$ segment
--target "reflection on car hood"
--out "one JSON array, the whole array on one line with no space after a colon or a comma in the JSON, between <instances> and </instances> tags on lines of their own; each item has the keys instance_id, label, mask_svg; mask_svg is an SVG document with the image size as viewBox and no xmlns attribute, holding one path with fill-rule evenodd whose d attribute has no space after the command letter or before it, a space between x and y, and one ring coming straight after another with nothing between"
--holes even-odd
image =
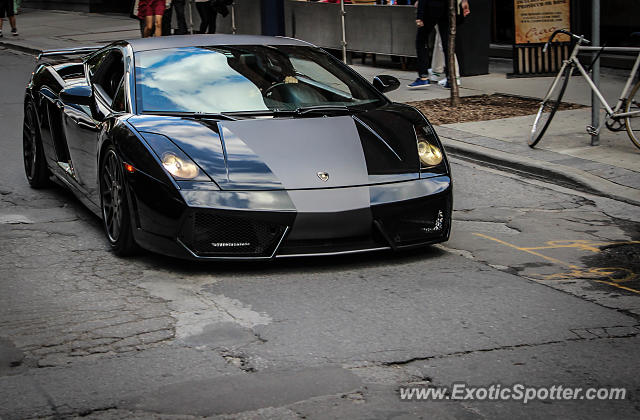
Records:
<instances>
[{"instance_id":1,"label":"reflection on car hood","mask_svg":"<svg viewBox=\"0 0 640 420\"><path fill-rule=\"evenodd\" d=\"M197 120L188 118L144 115L132 117L129 121L141 132L150 132L167 136L196 162L223 190L260 190L333 188L412 179L418 178L419 167L411 122L404 120L405 132L398 138L387 141L388 133L379 134L373 120L349 116L310 118L263 118L229 121ZM382 174L383 178L371 177Z\"/></svg>"},{"instance_id":2,"label":"reflection on car hood","mask_svg":"<svg viewBox=\"0 0 640 420\"><path fill-rule=\"evenodd\" d=\"M368 178L367 169L359 137L353 120L349 115L339 117L299 119L257 119L245 121L225 121L219 123L223 143L226 149L230 182L242 185L254 183L258 179L266 175L274 179L263 178L263 182L280 183L286 189L327 188L367 184Z\"/></svg>"}]
</instances>

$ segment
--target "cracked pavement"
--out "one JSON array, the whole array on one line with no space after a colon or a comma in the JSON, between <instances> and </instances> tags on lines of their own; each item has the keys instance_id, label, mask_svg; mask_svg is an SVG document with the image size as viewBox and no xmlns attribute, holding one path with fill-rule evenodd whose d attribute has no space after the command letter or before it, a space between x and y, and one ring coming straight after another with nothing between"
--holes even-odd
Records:
<instances>
[{"instance_id":1,"label":"cracked pavement","mask_svg":"<svg viewBox=\"0 0 640 420\"><path fill-rule=\"evenodd\" d=\"M21 157L21 94L34 58L0 49L1 90L0 114L5 162L0 168L0 418L176 419L429 418L639 418L640 372L635 356L640 338L640 307L638 270L640 213L633 206L489 168L480 163L453 158L455 189L453 234L445 244L411 252L277 261L272 263L189 263L146 253L130 259L116 258L109 250L98 219L63 189L31 190L24 179ZM400 401L399 386L450 385L458 381L475 386L506 384L626 387L629 398L619 401L490 402L486 401Z\"/></svg>"}]
</instances>

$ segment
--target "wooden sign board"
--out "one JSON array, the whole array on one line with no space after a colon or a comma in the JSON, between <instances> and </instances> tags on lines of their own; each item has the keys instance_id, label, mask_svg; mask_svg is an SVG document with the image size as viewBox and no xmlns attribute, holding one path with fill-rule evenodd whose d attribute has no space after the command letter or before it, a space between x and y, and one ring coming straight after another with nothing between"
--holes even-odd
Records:
<instances>
[{"instance_id":1,"label":"wooden sign board","mask_svg":"<svg viewBox=\"0 0 640 420\"><path fill-rule=\"evenodd\" d=\"M516 44L538 43L543 43L547 41L552 33L558 29L563 29L570 30L570 0L514 0L515 22L515 40ZM556 42L565 42L569 41L569 37L560 33L554 40Z\"/></svg>"}]
</instances>

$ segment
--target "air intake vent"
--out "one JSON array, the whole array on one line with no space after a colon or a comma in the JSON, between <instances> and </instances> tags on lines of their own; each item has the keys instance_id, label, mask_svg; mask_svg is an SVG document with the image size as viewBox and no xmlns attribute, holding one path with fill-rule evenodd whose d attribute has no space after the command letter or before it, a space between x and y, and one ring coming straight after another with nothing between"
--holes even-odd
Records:
<instances>
[{"instance_id":1,"label":"air intake vent","mask_svg":"<svg viewBox=\"0 0 640 420\"><path fill-rule=\"evenodd\" d=\"M198 211L188 217L180 236L181 241L198 256L252 257L271 256L275 248L285 232L285 226L276 223L256 220L246 217L222 214L217 212Z\"/></svg>"},{"instance_id":2,"label":"air intake vent","mask_svg":"<svg viewBox=\"0 0 640 420\"><path fill-rule=\"evenodd\" d=\"M448 236L451 207L450 194L436 198L417 200L409 202L378 206L373 209L374 218L379 221L387 237L397 246L409 245L432 242Z\"/></svg>"}]
</instances>

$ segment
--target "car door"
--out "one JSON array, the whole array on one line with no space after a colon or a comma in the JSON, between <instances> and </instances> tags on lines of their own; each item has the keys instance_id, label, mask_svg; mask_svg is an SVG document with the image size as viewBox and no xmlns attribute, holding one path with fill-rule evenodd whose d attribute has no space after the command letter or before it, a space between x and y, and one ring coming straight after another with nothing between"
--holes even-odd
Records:
<instances>
[{"instance_id":1,"label":"car door","mask_svg":"<svg viewBox=\"0 0 640 420\"><path fill-rule=\"evenodd\" d=\"M93 93L93 103L89 106L81 106L73 104L64 104L64 121L69 149L74 168L74 176L89 199L99 206L98 181L98 156L99 140L109 128L109 118L114 112L112 108L116 96L123 94L123 90L124 66L123 55L119 48L113 48L90 58L85 65L85 71L87 75L87 83L91 86Z\"/></svg>"}]
</instances>

